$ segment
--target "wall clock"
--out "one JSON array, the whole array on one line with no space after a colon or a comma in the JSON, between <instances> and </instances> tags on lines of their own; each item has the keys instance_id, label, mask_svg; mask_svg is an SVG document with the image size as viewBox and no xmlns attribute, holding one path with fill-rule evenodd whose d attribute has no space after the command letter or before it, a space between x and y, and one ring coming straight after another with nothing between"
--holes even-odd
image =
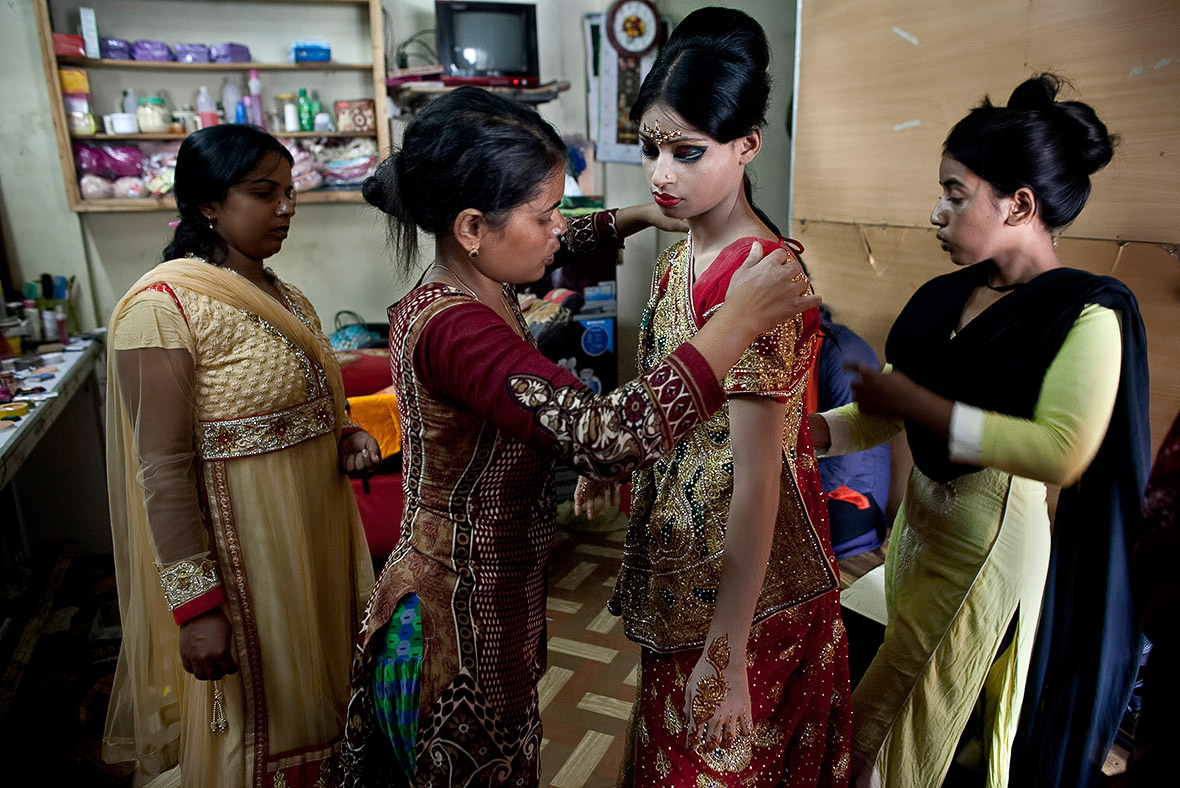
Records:
<instances>
[{"instance_id":1,"label":"wall clock","mask_svg":"<svg viewBox=\"0 0 1180 788\"><path fill-rule=\"evenodd\" d=\"M605 21L609 40L613 47L621 54L639 58L653 50L658 42L660 24L658 12L652 0L615 0L607 12Z\"/></svg>"}]
</instances>

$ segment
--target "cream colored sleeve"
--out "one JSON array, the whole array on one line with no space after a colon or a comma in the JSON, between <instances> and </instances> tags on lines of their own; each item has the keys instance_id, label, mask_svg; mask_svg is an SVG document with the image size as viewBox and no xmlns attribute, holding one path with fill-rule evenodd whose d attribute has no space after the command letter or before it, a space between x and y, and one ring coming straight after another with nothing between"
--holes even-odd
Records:
<instances>
[{"instance_id":1,"label":"cream colored sleeve","mask_svg":"<svg viewBox=\"0 0 1180 788\"><path fill-rule=\"evenodd\" d=\"M992 467L1020 476L1066 486L1076 481L1096 455L1111 420L1120 378L1122 346L1119 316L1110 309L1092 304L1083 309L1046 372L1031 420L957 405L958 416L953 418L950 444L954 460Z\"/></svg>"},{"instance_id":2,"label":"cream colored sleeve","mask_svg":"<svg viewBox=\"0 0 1180 788\"><path fill-rule=\"evenodd\" d=\"M831 438L831 445L825 453L816 452L817 457L837 456L859 452L886 443L904 428L904 420L881 417L862 413L855 401L819 414L827 422ZM883 368L883 372L891 372L892 366L888 364Z\"/></svg>"},{"instance_id":3,"label":"cream colored sleeve","mask_svg":"<svg viewBox=\"0 0 1180 788\"><path fill-rule=\"evenodd\" d=\"M193 340L186 321L177 304L167 293L146 289L134 296L126 306L113 336L112 345L116 351L152 347L170 349L184 349L194 356Z\"/></svg>"},{"instance_id":4,"label":"cream colored sleeve","mask_svg":"<svg viewBox=\"0 0 1180 788\"><path fill-rule=\"evenodd\" d=\"M194 431L195 368L192 336L180 308L169 294L145 290L130 300L116 326L113 343L122 402L134 434L133 446L139 461L137 481L142 490L157 557L163 567L185 560L199 563L210 556L210 544L199 506Z\"/></svg>"}]
</instances>

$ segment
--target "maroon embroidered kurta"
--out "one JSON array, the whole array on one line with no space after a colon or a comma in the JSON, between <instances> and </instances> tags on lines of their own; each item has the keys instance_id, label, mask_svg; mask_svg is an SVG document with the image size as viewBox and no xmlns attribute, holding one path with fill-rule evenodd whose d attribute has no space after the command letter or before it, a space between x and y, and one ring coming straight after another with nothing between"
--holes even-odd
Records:
<instances>
[{"instance_id":1,"label":"maroon embroidered kurta","mask_svg":"<svg viewBox=\"0 0 1180 788\"><path fill-rule=\"evenodd\" d=\"M391 310L391 350L403 435L406 499L402 539L381 575L363 625L346 746L346 763L357 785L382 784L403 779L374 721L371 687L373 638L405 595L418 594L424 640L414 784L421 786L537 786L541 732L536 685L545 669L546 568L554 538L553 462L559 456L593 478L615 478L654 461L722 403L723 393L705 359L690 346L678 349L652 371L603 397L594 394L565 369L545 359L534 347L509 287L504 293L516 316L515 328L471 297L445 285L431 284L416 288Z\"/></svg>"}]
</instances>

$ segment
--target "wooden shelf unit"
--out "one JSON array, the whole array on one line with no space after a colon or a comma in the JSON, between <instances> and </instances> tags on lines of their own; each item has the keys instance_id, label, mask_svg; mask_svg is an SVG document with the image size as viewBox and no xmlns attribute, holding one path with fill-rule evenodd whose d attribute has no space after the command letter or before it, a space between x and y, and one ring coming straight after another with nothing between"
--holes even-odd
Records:
<instances>
[{"instance_id":1,"label":"wooden shelf unit","mask_svg":"<svg viewBox=\"0 0 1180 788\"><path fill-rule=\"evenodd\" d=\"M188 133L154 133L116 134L97 133L93 134L81 134L70 132L70 139L81 142L88 141L165 141L182 140L187 137ZM304 132L286 132L274 134L277 138L374 138L378 137L378 131L358 132Z\"/></svg>"},{"instance_id":2,"label":"wooden shelf unit","mask_svg":"<svg viewBox=\"0 0 1180 788\"><path fill-rule=\"evenodd\" d=\"M267 71L305 71L328 72L356 71L363 72L373 71L372 63L343 63L332 61L323 62L277 63L250 62L240 63L195 63L172 61L143 61L116 59L95 59L83 57L58 55L56 59L59 66L79 68L101 68L108 69L197 72L246 72L250 70Z\"/></svg>"},{"instance_id":3,"label":"wooden shelf unit","mask_svg":"<svg viewBox=\"0 0 1180 788\"><path fill-rule=\"evenodd\" d=\"M339 72L368 73L371 77L377 129L372 132L300 132L275 135L285 137L361 137L376 138L380 156L390 151L390 131L385 111L387 93L384 32L381 0L202 0L210 3L310 5L349 7L363 6L368 8L368 29L373 59L367 63L188 63L99 59L55 55L49 0L34 0L38 33L58 151L69 208L76 213L175 211L175 203L172 196L82 200L72 148L74 140L118 141L181 140L185 134L73 135L67 125L59 68L74 68L136 71L219 73L246 72L251 69L274 72ZM333 203L362 203L360 190L323 190L302 193L298 197L298 205ZM93 4L99 11L106 0L94 0Z\"/></svg>"},{"instance_id":4,"label":"wooden shelf unit","mask_svg":"<svg viewBox=\"0 0 1180 788\"><path fill-rule=\"evenodd\" d=\"M82 200L72 209L79 213L127 212L163 212L176 210L175 200L170 194L158 197L97 199ZM364 200L359 189L332 189L330 190L314 190L296 194L296 207L312 204L364 203Z\"/></svg>"}]
</instances>

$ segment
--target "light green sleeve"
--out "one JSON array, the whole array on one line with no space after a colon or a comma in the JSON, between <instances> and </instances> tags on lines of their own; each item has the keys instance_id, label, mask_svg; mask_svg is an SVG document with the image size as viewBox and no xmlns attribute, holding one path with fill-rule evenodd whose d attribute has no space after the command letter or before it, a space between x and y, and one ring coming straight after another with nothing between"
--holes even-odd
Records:
<instances>
[{"instance_id":1,"label":"light green sleeve","mask_svg":"<svg viewBox=\"0 0 1180 788\"><path fill-rule=\"evenodd\" d=\"M831 435L831 445L827 452L819 456L837 456L866 450L887 442L904 428L904 420L894 419L862 413L855 401L820 414L828 424ZM888 364L883 368L883 372L891 372L892 366Z\"/></svg>"},{"instance_id":2,"label":"light green sleeve","mask_svg":"<svg viewBox=\"0 0 1180 788\"><path fill-rule=\"evenodd\" d=\"M1024 477L1067 486L1077 480L1096 455L1111 419L1117 394L1121 367L1122 342L1118 313L1092 303L1083 309L1047 370L1032 418L1026 419L985 411L979 453L980 464Z\"/></svg>"}]
</instances>

